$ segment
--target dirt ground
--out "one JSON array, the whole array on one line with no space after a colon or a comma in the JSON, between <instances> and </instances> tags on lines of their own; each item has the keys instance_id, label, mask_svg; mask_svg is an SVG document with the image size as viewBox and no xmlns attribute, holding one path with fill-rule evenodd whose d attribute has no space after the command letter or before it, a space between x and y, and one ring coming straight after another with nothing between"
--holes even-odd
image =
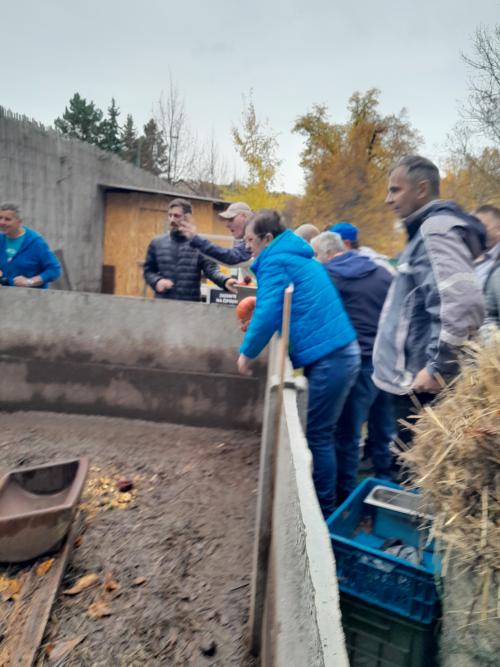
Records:
<instances>
[{"instance_id":1,"label":"dirt ground","mask_svg":"<svg viewBox=\"0 0 500 667\"><path fill-rule=\"evenodd\" d=\"M37 665L55 664L47 658L46 649L62 641L85 637L59 664L98 667L141 667L150 665L227 666L251 667L257 664L246 652L246 626L248 618L252 545L255 514L259 440L258 434L116 419L30 412L9 414L0 413L0 461L3 468L54 461L84 455L90 457L90 470L83 504L85 521L52 614ZM88 573L99 575L95 583L74 596L63 592ZM135 483L132 492L119 493L115 481L126 478ZM90 615L95 606L110 615Z\"/></svg>"}]
</instances>

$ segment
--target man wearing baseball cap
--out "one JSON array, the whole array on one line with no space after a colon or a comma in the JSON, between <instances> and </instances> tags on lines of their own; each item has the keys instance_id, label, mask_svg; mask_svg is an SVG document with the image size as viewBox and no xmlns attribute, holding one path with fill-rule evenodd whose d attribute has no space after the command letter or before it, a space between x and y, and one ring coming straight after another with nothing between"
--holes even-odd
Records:
<instances>
[{"instance_id":1,"label":"man wearing baseball cap","mask_svg":"<svg viewBox=\"0 0 500 667\"><path fill-rule=\"evenodd\" d=\"M225 222L227 228L231 233L235 241L233 248L226 248L213 244L207 239L197 234L196 226L193 221L184 221L180 228L182 232L190 241L191 246L195 248L205 255L223 264L230 266L235 266L248 262L251 258L251 253L247 248L244 241L244 235L247 222L252 214L251 208L245 202L235 202L230 204L228 208L219 215Z\"/></svg>"},{"instance_id":2,"label":"man wearing baseball cap","mask_svg":"<svg viewBox=\"0 0 500 667\"><path fill-rule=\"evenodd\" d=\"M383 267L393 275L395 275L395 270L386 256L380 254L372 248L367 246L359 246L358 237L358 227L347 221L340 221L340 222L330 226L325 230L339 234L348 250L356 250L361 255L369 258L378 265Z\"/></svg>"}]
</instances>

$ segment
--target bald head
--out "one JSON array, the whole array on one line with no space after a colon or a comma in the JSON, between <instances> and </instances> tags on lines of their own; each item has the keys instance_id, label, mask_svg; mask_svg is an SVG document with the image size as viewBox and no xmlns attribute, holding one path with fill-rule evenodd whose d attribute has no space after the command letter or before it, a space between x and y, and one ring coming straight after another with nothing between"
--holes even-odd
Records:
<instances>
[{"instance_id":1,"label":"bald head","mask_svg":"<svg viewBox=\"0 0 500 667\"><path fill-rule=\"evenodd\" d=\"M302 238L309 243L316 237L321 233L318 228L311 224L307 223L301 225L294 230L296 234Z\"/></svg>"}]
</instances>

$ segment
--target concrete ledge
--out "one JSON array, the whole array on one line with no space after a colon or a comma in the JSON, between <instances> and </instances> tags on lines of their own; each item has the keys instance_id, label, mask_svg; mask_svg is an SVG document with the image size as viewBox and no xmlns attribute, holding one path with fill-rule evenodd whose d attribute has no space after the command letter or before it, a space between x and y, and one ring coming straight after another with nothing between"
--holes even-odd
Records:
<instances>
[{"instance_id":1,"label":"concrete ledge","mask_svg":"<svg viewBox=\"0 0 500 667\"><path fill-rule=\"evenodd\" d=\"M233 309L223 306L117 297L107 295L1 288L0 293L0 312L9 314L3 319L0 343L0 410L34 409L128 417L196 425L258 430L262 422L262 404L265 382L263 363L259 364L254 377L248 378L237 375L236 362L241 338Z\"/></svg>"}]
</instances>

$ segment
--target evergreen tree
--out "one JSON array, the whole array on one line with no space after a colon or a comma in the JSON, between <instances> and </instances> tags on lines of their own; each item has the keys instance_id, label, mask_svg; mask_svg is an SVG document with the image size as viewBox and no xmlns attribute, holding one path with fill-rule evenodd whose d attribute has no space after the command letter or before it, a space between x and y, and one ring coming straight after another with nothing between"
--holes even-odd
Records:
<instances>
[{"instance_id":1,"label":"evergreen tree","mask_svg":"<svg viewBox=\"0 0 500 667\"><path fill-rule=\"evenodd\" d=\"M66 107L63 115L55 120L55 127L61 132L92 144L100 145L101 137L101 123L103 116L103 112L95 106L93 102L87 103L86 99L82 97L76 92L69 102L69 107Z\"/></svg>"},{"instance_id":2,"label":"evergreen tree","mask_svg":"<svg viewBox=\"0 0 500 667\"><path fill-rule=\"evenodd\" d=\"M121 147L120 128L118 122L118 118L120 111L116 104L115 100L113 97L107 111L107 117L101 122L100 129L100 138L99 145L102 149L116 153L121 153Z\"/></svg>"},{"instance_id":3,"label":"evergreen tree","mask_svg":"<svg viewBox=\"0 0 500 667\"><path fill-rule=\"evenodd\" d=\"M167 156L167 147L161 133L155 120L152 117L144 127L144 135L138 140L139 144L139 154L140 156L139 163L141 167L157 175L161 174L165 167Z\"/></svg>"},{"instance_id":4,"label":"evergreen tree","mask_svg":"<svg viewBox=\"0 0 500 667\"><path fill-rule=\"evenodd\" d=\"M136 163L138 155L138 138L132 115L127 115L126 121L122 128L120 136L121 150L121 154L124 159L129 162Z\"/></svg>"}]
</instances>

